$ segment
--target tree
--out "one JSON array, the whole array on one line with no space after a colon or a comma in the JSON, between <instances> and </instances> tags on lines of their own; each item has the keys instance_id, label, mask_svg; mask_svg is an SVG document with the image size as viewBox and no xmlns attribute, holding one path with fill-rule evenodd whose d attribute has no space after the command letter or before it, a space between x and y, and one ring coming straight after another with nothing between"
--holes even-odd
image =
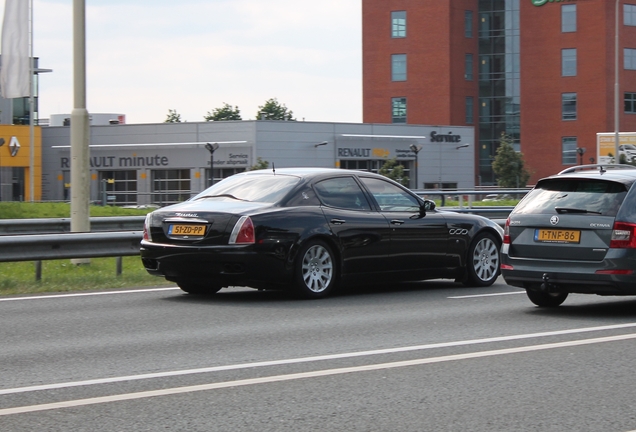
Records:
<instances>
[{"instance_id":1,"label":"tree","mask_svg":"<svg viewBox=\"0 0 636 432\"><path fill-rule=\"evenodd\" d=\"M208 112L204 119L207 121L221 121L238 120L242 120L238 106L232 107L231 105L224 102L222 107L218 108Z\"/></svg>"},{"instance_id":2,"label":"tree","mask_svg":"<svg viewBox=\"0 0 636 432\"><path fill-rule=\"evenodd\" d=\"M514 150L512 143L512 138L504 132L502 132L499 146L497 150L497 154L492 165L493 171L497 177L497 183L499 187L506 188L510 188L525 187L530 177L530 173L526 170L523 158L523 154Z\"/></svg>"},{"instance_id":3,"label":"tree","mask_svg":"<svg viewBox=\"0 0 636 432\"><path fill-rule=\"evenodd\" d=\"M396 158L394 158L386 161L380 169L378 173L395 181L405 186L409 186L410 178L404 175L404 166L398 163Z\"/></svg>"},{"instance_id":4,"label":"tree","mask_svg":"<svg viewBox=\"0 0 636 432\"><path fill-rule=\"evenodd\" d=\"M273 120L277 120L296 121L293 117L293 112L287 108L284 104L279 103L276 98L272 98L267 100L263 106L259 106L259 109L256 115L256 119Z\"/></svg>"},{"instance_id":5,"label":"tree","mask_svg":"<svg viewBox=\"0 0 636 432\"><path fill-rule=\"evenodd\" d=\"M247 169L247 171L263 169L267 169L269 166L269 162L264 160L261 157L257 157L257 163Z\"/></svg>"},{"instance_id":6,"label":"tree","mask_svg":"<svg viewBox=\"0 0 636 432\"><path fill-rule=\"evenodd\" d=\"M181 121L181 115L176 112L178 111L170 109L169 108L169 112L164 122L167 123L180 123Z\"/></svg>"}]
</instances>

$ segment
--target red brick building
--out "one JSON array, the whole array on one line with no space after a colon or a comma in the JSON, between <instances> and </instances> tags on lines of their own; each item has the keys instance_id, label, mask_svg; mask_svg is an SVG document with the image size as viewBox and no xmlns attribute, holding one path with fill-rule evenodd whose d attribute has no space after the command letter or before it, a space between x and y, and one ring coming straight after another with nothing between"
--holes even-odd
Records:
<instances>
[{"instance_id":1,"label":"red brick building","mask_svg":"<svg viewBox=\"0 0 636 432\"><path fill-rule=\"evenodd\" d=\"M596 159L596 133L615 131L615 50L618 45L619 131L636 132L636 0L363 0L363 122L368 123L400 123L449 126L474 126L475 133L476 184L497 184L491 166L502 133L508 134L523 154L527 169L532 173L530 183L570 166ZM618 44L615 36L616 10L618 14ZM583 148L586 152L582 155L576 151Z\"/></svg>"}]
</instances>

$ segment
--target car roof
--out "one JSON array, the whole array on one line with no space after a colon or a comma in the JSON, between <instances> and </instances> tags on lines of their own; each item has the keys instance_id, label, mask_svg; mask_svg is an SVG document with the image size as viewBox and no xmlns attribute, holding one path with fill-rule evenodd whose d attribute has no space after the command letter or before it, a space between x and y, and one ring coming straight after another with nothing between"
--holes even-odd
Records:
<instances>
[{"instance_id":1,"label":"car roof","mask_svg":"<svg viewBox=\"0 0 636 432\"><path fill-rule=\"evenodd\" d=\"M287 167L285 168L272 168L249 171L240 174L249 175L278 174L285 175L290 175L302 177L315 177L327 174L336 174L340 175L347 174L358 175L362 174L374 176L378 175L368 171L333 168L309 167Z\"/></svg>"},{"instance_id":2,"label":"car roof","mask_svg":"<svg viewBox=\"0 0 636 432\"><path fill-rule=\"evenodd\" d=\"M562 171L560 173L541 179L538 183L555 179L599 179L618 182L622 183L626 185L630 185L636 181L636 166L621 164L623 165L606 165L598 164L596 165L584 165L572 167Z\"/></svg>"}]
</instances>

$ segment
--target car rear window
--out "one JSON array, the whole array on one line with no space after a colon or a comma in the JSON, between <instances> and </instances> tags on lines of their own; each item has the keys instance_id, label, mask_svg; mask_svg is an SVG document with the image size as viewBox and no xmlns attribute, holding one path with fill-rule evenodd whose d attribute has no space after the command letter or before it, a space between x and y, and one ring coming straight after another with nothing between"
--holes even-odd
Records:
<instances>
[{"instance_id":1,"label":"car rear window","mask_svg":"<svg viewBox=\"0 0 636 432\"><path fill-rule=\"evenodd\" d=\"M192 198L193 200L206 198L213 199L233 199L254 202L275 203L279 201L293 189L300 181L299 177L284 175L271 175L237 175L229 177L214 185Z\"/></svg>"},{"instance_id":2,"label":"car rear window","mask_svg":"<svg viewBox=\"0 0 636 432\"><path fill-rule=\"evenodd\" d=\"M611 181L591 179L550 179L539 182L535 188L525 196L523 200L516 207L514 212L518 214L555 214L560 213L597 214L609 216L615 216L623 201L627 192L626 186L621 183Z\"/></svg>"}]
</instances>

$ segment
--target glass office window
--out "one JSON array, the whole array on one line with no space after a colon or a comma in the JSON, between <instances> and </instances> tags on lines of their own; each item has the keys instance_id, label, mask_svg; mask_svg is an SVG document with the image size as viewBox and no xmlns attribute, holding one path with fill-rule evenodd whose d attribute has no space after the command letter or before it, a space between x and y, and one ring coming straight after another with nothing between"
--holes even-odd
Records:
<instances>
[{"instance_id":1,"label":"glass office window","mask_svg":"<svg viewBox=\"0 0 636 432\"><path fill-rule=\"evenodd\" d=\"M473 80L473 54L465 54L465 79L471 81Z\"/></svg>"},{"instance_id":2,"label":"glass office window","mask_svg":"<svg viewBox=\"0 0 636 432\"><path fill-rule=\"evenodd\" d=\"M562 32L574 32L577 30L576 13L576 5L573 4L561 5L561 20Z\"/></svg>"},{"instance_id":3,"label":"glass office window","mask_svg":"<svg viewBox=\"0 0 636 432\"><path fill-rule=\"evenodd\" d=\"M625 113L636 113L636 93L625 93L624 96L624 107Z\"/></svg>"},{"instance_id":4,"label":"glass office window","mask_svg":"<svg viewBox=\"0 0 636 432\"><path fill-rule=\"evenodd\" d=\"M396 98L392 98L392 123L407 123L407 112L406 97L398 97Z\"/></svg>"},{"instance_id":5,"label":"glass office window","mask_svg":"<svg viewBox=\"0 0 636 432\"><path fill-rule=\"evenodd\" d=\"M636 70L636 49L626 48L624 50L624 68L627 70Z\"/></svg>"},{"instance_id":6,"label":"glass office window","mask_svg":"<svg viewBox=\"0 0 636 432\"><path fill-rule=\"evenodd\" d=\"M624 25L629 26L636 26L636 5L630 4L624 4L623 7Z\"/></svg>"},{"instance_id":7,"label":"glass office window","mask_svg":"<svg viewBox=\"0 0 636 432\"><path fill-rule=\"evenodd\" d=\"M406 11L391 11L391 34L392 38L402 38L406 37Z\"/></svg>"},{"instance_id":8,"label":"glass office window","mask_svg":"<svg viewBox=\"0 0 636 432\"><path fill-rule=\"evenodd\" d=\"M577 49L562 49L562 76L576 76L577 72Z\"/></svg>"},{"instance_id":9,"label":"glass office window","mask_svg":"<svg viewBox=\"0 0 636 432\"><path fill-rule=\"evenodd\" d=\"M576 150L577 146L577 137L562 137L562 165L575 165L577 162L577 154Z\"/></svg>"},{"instance_id":10,"label":"glass office window","mask_svg":"<svg viewBox=\"0 0 636 432\"><path fill-rule=\"evenodd\" d=\"M468 124L473 124L474 122L474 98L471 96L467 97L466 96L465 107L466 114L465 117L465 122Z\"/></svg>"},{"instance_id":11,"label":"glass office window","mask_svg":"<svg viewBox=\"0 0 636 432\"><path fill-rule=\"evenodd\" d=\"M577 116L577 93L562 93L562 120L576 120Z\"/></svg>"},{"instance_id":12,"label":"glass office window","mask_svg":"<svg viewBox=\"0 0 636 432\"><path fill-rule=\"evenodd\" d=\"M406 81L407 75L407 59L406 54L393 54L391 57L391 61L392 81Z\"/></svg>"},{"instance_id":13,"label":"glass office window","mask_svg":"<svg viewBox=\"0 0 636 432\"><path fill-rule=\"evenodd\" d=\"M469 10L465 10L465 37L470 38L474 37L473 36L473 11Z\"/></svg>"}]
</instances>

